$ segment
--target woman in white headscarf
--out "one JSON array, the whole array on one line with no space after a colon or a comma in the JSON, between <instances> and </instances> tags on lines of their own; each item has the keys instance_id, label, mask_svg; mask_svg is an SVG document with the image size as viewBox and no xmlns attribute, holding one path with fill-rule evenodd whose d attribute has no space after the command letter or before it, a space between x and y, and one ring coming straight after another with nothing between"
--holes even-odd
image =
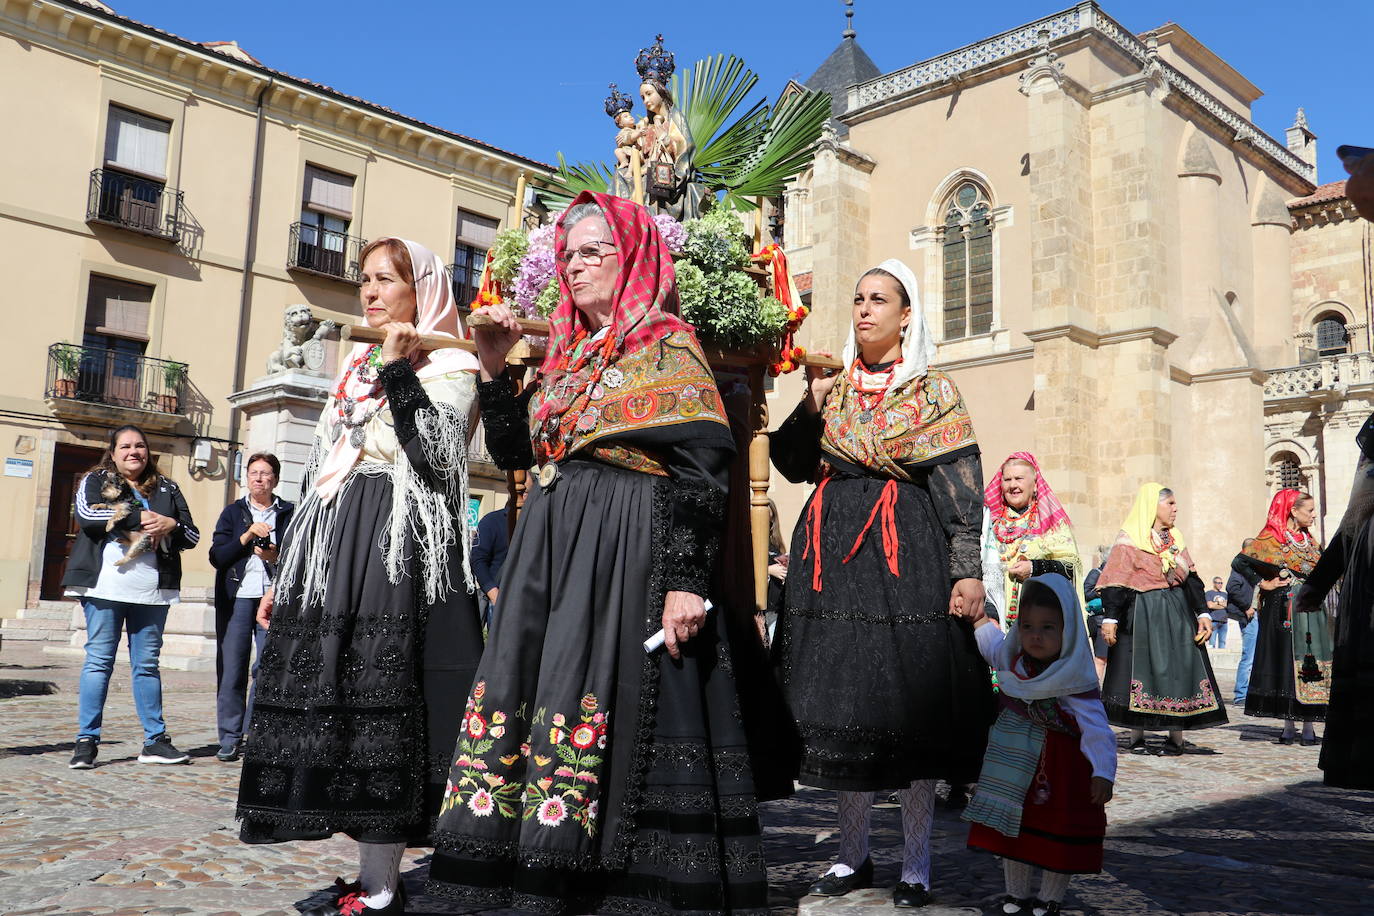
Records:
<instances>
[{"instance_id":1,"label":"woman in white headscarf","mask_svg":"<svg viewBox=\"0 0 1374 916\"><path fill-rule=\"evenodd\" d=\"M464 700L483 649L468 555L466 446L475 393L476 357L457 349L419 350L420 334L462 337L450 285L440 258L415 242L386 237L362 250L361 306L368 325L388 332L384 344L355 346L320 417L298 508L285 537L274 592L265 596L257 618L270 627L259 668L250 734L244 760L237 811L246 843L270 843L347 834L360 843L360 877L353 885L339 881L334 900L305 911L314 916L403 912L398 865L405 846L425 845L437 812Z\"/></svg>"},{"instance_id":2,"label":"woman in white headscarf","mask_svg":"<svg viewBox=\"0 0 1374 916\"><path fill-rule=\"evenodd\" d=\"M838 379L808 370L809 389L802 403L773 436L773 462L791 482L818 481L794 534L776 645L784 687L804 743L799 778L806 785L839 790L840 849L837 861L809 893L836 896L873 883L873 863L867 852L871 805L876 791L900 790L905 838L902 869L892 897L898 906L920 906L929 900L930 835L935 779L967 784L977 777L993 708L988 669L979 655L969 622L956 616L983 606L980 542L982 479L979 451L969 415L952 380L928 366L935 352L921 309L915 277L901 261L889 260L860 277L854 297L852 326Z\"/></svg>"}]
</instances>

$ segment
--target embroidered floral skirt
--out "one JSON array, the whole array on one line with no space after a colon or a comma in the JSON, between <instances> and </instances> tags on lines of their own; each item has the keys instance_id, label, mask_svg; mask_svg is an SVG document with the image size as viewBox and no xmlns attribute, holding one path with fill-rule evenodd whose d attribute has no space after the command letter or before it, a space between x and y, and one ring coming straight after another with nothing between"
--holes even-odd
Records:
<instances>
[{"instance_id":1,"label":"embroidered floral skirt","mask_svg":"<svg viewBox=\"0 0 1374 916\"><path fill-rule=\"evenodd\" d=\"M1152 730L1185 730L1212 727L1229 721L1206 648L1195 643L1196 617L1188 608L1183 586L1137 593L1125 621L1119 623L1117 643L1110 648L1102 695L1109 723L1121 727Z\"/></svg>"},{"instance_id":2,"label":"embroidered floral skirt","mask_svg":"<svg viewBox=\"0 0 1374 916\"><path fill-rule=\"evenodd\" d=\"M664 594L661 563L671 514L663 479L585 461L571 461L553 488L533 487L509 549L503 574L501 605L464 716L438 824L429 892L466 903L552 913L761 912L767 908L767 888L751 769L723 621L716 611L675 662L662 650L648 656L641 643L660 628Z\"/></svg>"},{"instance_id":3,"label":"embroidered floral skirt","mask_svg":"<svg viewBox=\"0 0 1374 916\"><path fill-rule=\"evenodd\" d=\"M331 543L317 546L331 555L323 603L303 603L298 596L279 595L259 665L253 717L242 770L237 813L245 842L261 843L324 838L340 831L363 841L425 845L440 800L465 693L470 687L483 646L474 597L459 588L438 606L424 607L409 576L394 586L388 581L377 539L391 513L392 484L388 477L357 475L341 493ZM454 550L450 581L462 583L461 555Z\"/></svg>"},{"instance_id":4,"label":"embroidered floral skirt","mask_svg":"<svg viewBox=\"0 0 1374 916\"><path fill-rule=\"evenodd\" d=\"M898 484L895 508L897 576L889 569L880 522L876 518L850 559L850 554L886 484L873 478L835 477L825 486L819 529L821 588L817 591L809 516L817 496L813 493L793 536L784 608L774 639L785 692L803 741L800 783L851 792L902 789L918 778L964 783L976 781L995 709L989 670L977 649L970 624L947 615L950 596L949 545L928 492L915 484Z\"/></svg>"},{"instance_id":5,"label":"embroidered floral skirt","mask_svg":"<svg viewBox=\"0 0 1374 916\"><path fill-rule=\"evenodd\" d=\"M1331 682L1331 656L1329 635L1325 632L1326 614L1296 614L1288 627L1288 586L1269 592L1262 592L1262 602L1257 614L1258 631L1249 690L1244 710L1247 716L1321 721L1326 718ZM1307 631L1303 625L1322 628L1315 646L1303 645L1311 651L1315 679L1309 682L1300 678L1306 652L1294 650L1294 634Z\"/></svg>"}]
</instances>

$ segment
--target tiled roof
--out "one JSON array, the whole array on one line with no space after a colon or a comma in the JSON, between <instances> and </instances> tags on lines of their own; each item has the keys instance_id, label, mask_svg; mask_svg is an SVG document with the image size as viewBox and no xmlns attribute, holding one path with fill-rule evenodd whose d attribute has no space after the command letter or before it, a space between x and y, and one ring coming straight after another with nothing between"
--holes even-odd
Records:
<instances>
[{"instance_id":1,"label":"tiled roof","mask_svg":"<svg viewBox=\"0 0 1374 916\"><path fill-rule=\"evenodd\" d=\"M1320 185L1309 195L1290 200L1287 205L1291 209L1295 209L1316 204L1324 203L1345 198L1345 179Z\"/></svg>"},{"instance_id":2,"label":"tiled roof","mask_svg":"<svg viewBox=\"0 0 1374 916\"><path fill-rule=\"evenodd\" d=\"M555 171L554 166L400 113L387 107L340 91L328 86L259 64L250 63L235 58L236 63L249 69L257 70L280 80L288 81L389 116L395 119L522 162L550 172ZM224 42L195 42L125 16L87 5L79 0L56 0L59 4L79 8L81 12L128 26L199 52L214 52L214 47L228 44Z\"/></svg>"},{"instance_id":3,"label":"tiled roof","mask_svg":"<svg viewBox=\"0 0 1374 916\"><path fill-rule=\"evenodd\" d=\"M831 123L841 137L847 135L848 127L833 119L846 112L848 101L848 87L881 76L881 71L853 37L845 37L828 57L804 83L808 89L829 93L831 98Z\"/></svg>"}]
</instances>

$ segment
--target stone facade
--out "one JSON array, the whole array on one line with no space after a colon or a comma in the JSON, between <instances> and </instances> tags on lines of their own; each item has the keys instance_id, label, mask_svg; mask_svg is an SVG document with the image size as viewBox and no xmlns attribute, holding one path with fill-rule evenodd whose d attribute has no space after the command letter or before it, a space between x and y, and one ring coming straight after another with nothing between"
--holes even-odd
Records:
<instances>
[{"instance_id":1,"label":"stone facade","mask_svg":"<svg viewBox=\"0 0 1374 916\"><path fill-rule=\"evenodd\" d=\"M1005 454L1032 449L1070 511L1083 549L1113 539L1140 483L1155 479L1178 490L1182 528L1205 577L1223 573L1241 541L1261 526L1266 506L1265 370L1297 361L1290 264L1296 251L1286 201L1312 192L1316 172L1301 134L1294 150L1267 135L1250 121L1250 107L1261 91L1176 24L1136 37L1091 2L852 87L842 121L849 128L786 199L807 205L802 237L786 239L814 288L808 340L812 348L838 350L847 332L852 285L862 270L890 256L904 259L921 279L924 314L938 341L937 365L951 373L969 403L989 476ZM973 183L987 200L991 238L992 327L981 333L945 336L945 283L950 197L962 183ZM793 523L809 488L774 483L784 526ZM828 190L830 161L863 163L864 181ZM795 405L801 381L790 378L775 391L775 423ZM817 206L827 196L844 198L848 208ZM843 217L867 211L867 223L848 223Z\"/></svg>"}]
</instances>

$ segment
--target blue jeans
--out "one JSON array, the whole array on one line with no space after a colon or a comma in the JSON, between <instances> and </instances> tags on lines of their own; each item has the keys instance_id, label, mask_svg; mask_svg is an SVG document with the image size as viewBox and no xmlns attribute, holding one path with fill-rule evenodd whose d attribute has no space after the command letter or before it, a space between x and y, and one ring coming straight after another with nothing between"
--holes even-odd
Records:
<instances>
[{"instance_id":1,"label":"blue jeans","mask_svg":"<svg viewBox=\"0 0 1374 916\"><path fill-rule=\"evenodd\" d=\"M1242 626L1242 651L1237 671L1234 703L1243 705L1248 693L1248 684L1250 679L1258 633L1260 626L1259 616L1258 612Z\"/></svg>"},{"instance_id":2,"label":"blue jeans","mask_svg":"<svg viewBox=\"0 0 1374 916\"><path fill-rule=\"evenodd\" d=\"M100 739L104 708L121 632L127 629L131 671L131 685L135 706L144 730L145 745L165 733L163 716L159 658L169 607L165 605L148 605L127 603L89 597L84 603L87 625L86 658L79 681L78 736Z\"/></svg>"},{"instance_id":3,"label":"blue jeans","mask_svg":"<svg viewBox=\"0 0 1374 916\"><path fill-rule=\"evenodd\" d=\"M1214 619L1212 622L1213 626L1212 634L1209 640L1209 647L1219 649L1225 649L1226 643L1227 631L1229 627L1229 620L1224 620L1219 622Z\"/></svg>"},{"instance_id":4,"label":"blue jeans","mask_svg":"<svg viewBox=\"0 0 1374 916\"><path fill-rule=\"evenodd\" d=\"M235 598L229 615L221 615L217 607L217 666L218 670L217 719L220 745L223 750L231 750L245 733L247 724L251 721L252 693L249 687L249 657L254 645L259 658L267 630L256 623L256 614L260 598ZM256 677L256 663L251 674Z\"/></svg>"}]
</instances>

